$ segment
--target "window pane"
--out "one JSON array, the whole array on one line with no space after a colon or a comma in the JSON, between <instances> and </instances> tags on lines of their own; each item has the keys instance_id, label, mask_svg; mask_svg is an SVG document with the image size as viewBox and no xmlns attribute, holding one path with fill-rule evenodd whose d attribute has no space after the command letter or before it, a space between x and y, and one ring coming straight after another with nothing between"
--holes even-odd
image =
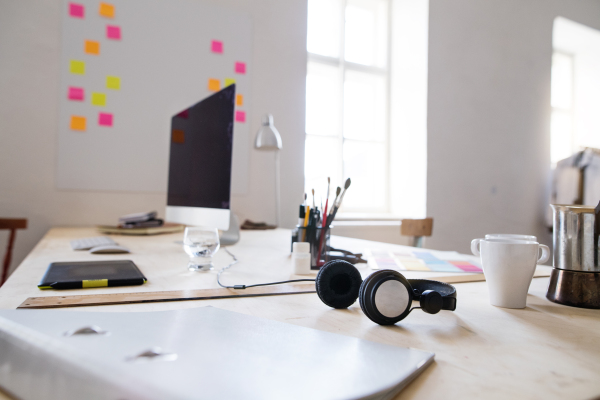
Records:
<instances>
[{"instance_id":1,"label":"window pane","mask_svg":"<svg viewBox=\"0 0 600 400\"><path fill-rule=\"evenodd\" d=\"M554 53L552 60L551 83L551 103L553 107L568 109L572 106L573 84L573 57L560 53Z\"/></svg>"},{"instance_id":2,"label":"window pane","mask_svg":"<svg viewBox=\"0 0 600 400\"><path fill-rule=\"evenodd\" d=\"M339 185L342 180L341 165L342 167L341 152L341 140L337 138L307 136L305 150L305 191L308 196L307 200L312 206L312 198L311 189L315 188L316 196L316 201L319 206L322 198L323 204L326 191L327 177L331 177L331 183L332 189L329 191L335 195L335 187Z\"/></svg>"},{"instance_id":3,"label":"window pane","mask_svg":"<svg viewBox=\"0 0 600 400\"><path fill-rule=\"evenodd\" d=\"M350 139L378 141L384 141L387 122L386 92L385 77L371 74L353 71L346 71L344 87L344 137Z\"/></svg>"},{"instance_id":4,"label":"window pane","mask_svg":"<svg viewBox=\"0 0 600 400\"><path fill-rule=\"evenodd\" d=\"M344 200L343 206L345 210L360 209L377 211L384 208L386 204L385 198L386 194L385 188L386 176L386 160L385 145L377 143L368 143L352 141L345 141L343 147L344 179L350 176L352 183Z\"/></svg>"},{"instance_id":5,"label":"window pane","mask_svg":"<svg viewBox=\"0 0 600 400\"><path fill-rule=\"evenodd\" d=\"M340 109L341 85L340 70L336 67L310 62L308 64L306 91L306 133L311 135L334 136L338 136L340 128Z\"/></svg>"},{"instance_id":6,"label":"window pane","mask_svg":"<svg viewBox=\"0 0 600 400\"><path fill-rule=\"evenodd\" d=\"M307 48L308 52L334 57L339 57L340 45L341 21L342 5L341 0L308 0L308 19Z\"/></svg>"},{"instance_id":7,"label":"window pane","mask_svg":"<svg viewBox=\"0 0 600 400\"><path fill-rule=\"evenodd\" d=\"M352 62L367 65L385 67L387 58L387 40L388 0L348 0L345 12L345 60Z\"/></svg>"},{"instance_id":8,"label":"window pane","mask_svg":"<svg viewBox=\"0 0 600 400\"><path fill-rule=\"evenodd\" d=\"M572 120L569 113L554 110L552 113L551 122L551 160L553 164L572 155L573 153L572 126Z\"/></svg>"}]
</instances>

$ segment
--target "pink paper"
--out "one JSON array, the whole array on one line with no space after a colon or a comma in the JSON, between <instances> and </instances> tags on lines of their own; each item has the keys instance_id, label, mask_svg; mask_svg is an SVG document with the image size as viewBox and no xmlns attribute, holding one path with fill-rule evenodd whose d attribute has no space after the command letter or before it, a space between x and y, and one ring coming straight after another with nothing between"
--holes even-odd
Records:
<instances>
[{"instance_id":1,"label":"pink paper","mask_svg":"<svg viewBox=\"0 0 600 400\"><path fill-rule=\"evenodd\" d=\"M113 125L113 114L109 113L99 113L99 119L98 121L99 125L104 126L112 127Z\"/></svg>"},{"instance_id":2,"label":"pink paper","mask_svg":"<svg viewBox=\"0 0 600 400\"><path fill-rule=\"evenodd\" d=\"M235 65L235 72L241 74L245 74L246 72L246 64L243 62L236 62Z\"/></svg>"},{"instance_id":3,"label":"pink paper","mask_svg":"<svg viewBox=\"0 0 600 400\"><path fill-rule=\"evenodd\" d=\"M215 40L214 39L211 43L211 51L215 53L223 53L223 42Z\"/></svg>"},{"instance_id":4,"label":"pink paper","mask_svg":"<svg viewBox=\"0 0 600 400\"><path fill-rule=\"evenodd\" d=\"M84 99L84 90L83 88L75 87L69 87L68 96L69 99L72 100L83 101Z\"/></svg>"},{"instance_id":5,"label":"pink paper","mask_svg":"<svg viewBox=\"0 0 600 400\"><path fill-rule=\"evenodd\" d=\"M119 26L110 25L106 25L106 35L108 39L119 40L121 39L121 30Z\"/></svg>"},{"instance_id":6,"label":"pink paper","mask_svg":"<svg viewBox=\"0 0 600 400\"><path fill-rule=\"evenodd\" d=\"M84 6L80 4L74 3L69 3L69 14L71 17L80 18L84 18Z\"/></svg>"},{"instance_id":7,"label":"pink paper","mask_svg":"<svg viewBox=\"0 0 600 400\"><path fill-rule=\"evenodd\" d=\"M240 122L245 122L246 116L245 112L243 111L236 111L235 116L235 121Z\"/></svg>"}]
</instances>

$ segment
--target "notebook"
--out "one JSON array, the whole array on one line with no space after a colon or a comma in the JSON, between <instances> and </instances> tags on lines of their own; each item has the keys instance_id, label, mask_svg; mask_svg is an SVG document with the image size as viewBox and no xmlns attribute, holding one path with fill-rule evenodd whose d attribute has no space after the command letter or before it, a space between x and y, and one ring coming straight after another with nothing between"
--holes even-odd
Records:
<instances>
[{"instance_id":1,"label":"notebook","mask_svg":"<svg viewBox=\"0 0 600 400\"><path fill-rule=\"evenodd\" d=\"M154 312L81 312L50 310L0 310L0 345L1 363L11 368L0 368L0 385L19 398L70 399L263 399L267 400L322 399L391 399L433 361L434 353L383 344L210 307Z\"/></svg>"},{"instance_id":2,"label":"notebook","mask_svg":"<svg viewBox=\"0 0 600 400\"><path fill-rule=\"evenodd\" d=\"M107 261L58 262L56 262L50 264L39 284L37 288L44 289L70 289L100 287L120 286L141 285L147 281L145 277L134 263L129 260L111 260Z\"/></svg>"}]
</instances>

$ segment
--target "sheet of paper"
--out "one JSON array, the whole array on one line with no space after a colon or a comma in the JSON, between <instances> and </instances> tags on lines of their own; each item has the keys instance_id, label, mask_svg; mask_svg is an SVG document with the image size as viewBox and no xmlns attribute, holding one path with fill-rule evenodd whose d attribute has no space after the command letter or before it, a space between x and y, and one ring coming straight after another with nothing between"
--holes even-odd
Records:
<instances>
[{"instance_id":1,"label":"sheet of paper","mask_svg":"<svg viewBox=\"0 0 600 400\"><path fill-rule=\"evenodd\" d=\"M99 8L99 15L108 18L114 18L115 14L115 6L109 3L105 3L101 2Z\"/></svg>"},{"instance_id":2,"label":"sheet of paper","mask_svg":"<svg viewBox=\"0 0 600 400\"><path fill-rule=\"evenodd\" d=\"M112 25L107 25L106 28L106 37L109 39L116 40L120 40L121 38L121 30L120 26Z\"/></svg>"},{"instance_id":3,"label":"sheet of paper","mask_svg":"<svg viewBox=\"0 0 600 400\"><path fill-rule=\"evenodd\" d=\"M70 72L74 74L78 74L83 75L85 74L85 62L80 60L70 60Z\"/></svg>"},{"instance_id":4,"label":"sheet of paper","mask_svg":"<svg viewBox=\"0 0 600 400\"><path fill-rule=\"evenodd\" d=\"M120 90L120 78L116 76L107 76L106 79L106 86L108 89L119 90Z\"/></svg>"},{"instance_id":5,"label":"sheet of paper","mask_svg":"<svg viewBox=\"0 0 600 400\"><path fill-rule=\"evenodd\" d=\"M106 94L102 93L94 92L92 94L92 101L91 99L92 105L99 106L105 106L106 104Z\"/></svg>"},{"instance_id":6,"label":"sheet of paper","mask_svg":"<svg viewBox=\"0 0 600 400\"><path fill-rule=\"evenodd\" d=\"M86 40L85 43L84 49L86 54L99 55L100 53L100 43L97 41Z\"/></svg>"},{"instance_id":7,"label":"sheet of paper","mask_svg":"<svg viewBox=\"0 0 600 400\"><path fill-rule=\"evenodd\" d=\"M86 118L82 116L71 116L70 128L73 130L84 131L86 130Z\"/></svg>"},{"instance_id":8,"label":"sheet of paper","mask_svg":"<svg viewBox=\"0 0 600 400\"><path fill-rule=\"evenodd\" d=\"M111 113L99 113L99 118L98 122L100 126L104 126L111 127L113 126L113 114Z\"/></svg>"},{"instance_id":9,"label":"sheet of paper","mask_svg":"<svg viewBox=\"0 0 600 400\"><path fill-rule=\"evenodd\" d=\"M369 250L364 253L367 258L371 269L392 269L408 271L425 271L442 272L465 273L479 273L483 272L480 266L469 260L465 260L459 253L453 252L432 252L422 249L417 248L399 252L393 252L385 250Z\"/></svg>"}]
</instances>

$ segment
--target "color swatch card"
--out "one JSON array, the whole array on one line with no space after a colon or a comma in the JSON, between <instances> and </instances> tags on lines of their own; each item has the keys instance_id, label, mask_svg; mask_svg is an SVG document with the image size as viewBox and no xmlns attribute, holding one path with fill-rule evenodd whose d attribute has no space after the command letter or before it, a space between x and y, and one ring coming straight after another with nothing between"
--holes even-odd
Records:
<instances>
[{"instance_id":1,"label":"color swatch card","mask_svg":"<svg viewBox=\"0 0 600 400\"><path fill-rule=\"evenodd\" d=\"M372 250L366 250L365 255L371 269L391 269L401 271L422 271L443 272L466 273L481 273L483 272L479 264L469 258L472 258L455 252L432 252L422 249L415 248L404 251Z\"/></svg>"}]
</instances>

